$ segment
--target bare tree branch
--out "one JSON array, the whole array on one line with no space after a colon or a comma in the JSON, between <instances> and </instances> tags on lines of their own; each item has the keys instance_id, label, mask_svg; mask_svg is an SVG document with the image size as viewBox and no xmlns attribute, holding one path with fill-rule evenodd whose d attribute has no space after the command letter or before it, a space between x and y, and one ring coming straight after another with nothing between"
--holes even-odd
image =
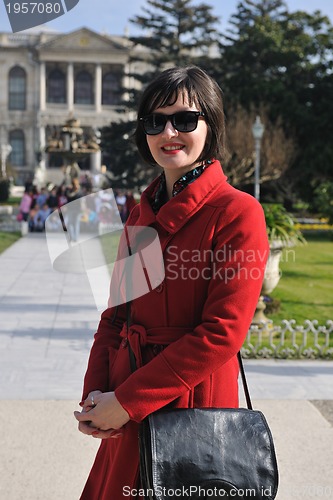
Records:
<instances>
[{"instance_id":1,"label":"bare tree branch","mask_svg":"<svg viewBox=\"0 0 333 500\"><path fill-rule=\"evenodd\" d=\"M254 110L249 111L239 106L230 113L227 122L227 133L228 141L227 148L229 152L229 156L226 162L225 169L230 181L234 185L247 184L251 182L254 174L255 150L255 145L252 132L252 128L257 112ZM295 137L291 135L287 135L284 129L282 119L278 118L274 123L269 119L268 109L262 108L259 113L264 124L265 128L261 145L260 182L265 182L278 179L289 167L295 158L297 153L297 147Z\"/></svg>"}]
</instances>

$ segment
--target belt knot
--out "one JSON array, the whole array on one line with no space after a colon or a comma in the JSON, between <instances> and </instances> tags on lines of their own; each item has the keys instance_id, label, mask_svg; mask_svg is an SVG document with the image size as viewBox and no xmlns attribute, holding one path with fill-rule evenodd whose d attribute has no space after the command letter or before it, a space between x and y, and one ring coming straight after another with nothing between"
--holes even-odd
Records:
<instances>
[{"instance_id":1,"label":"belt knot","mask_svg":"<svg viewBox=\"0 0 333 500\"><path fill-rule=\"evenodd\" d=\"M128 339L131 343L131 338L136 338L139 343L140 346L145 346L147 343L147 332L145 328L141 325L135 324L129 326L127 334L128 338Z\"/></svg>"},{"instance_id":2,"label":"belt knot","mask_svg":"<svg viewBox=\"0 0 333 500\"><path fill-rule=\"evenodd\" d=\"M142 361L141 348L147 344L147 334L146 330L142 325L134 324L130 325L127 330L126 323L121 331L121 335L123 338L122 347L126 349L128 342L135 356L137 368L138 367L142 366Z\"/></svg>"}]
</instances>

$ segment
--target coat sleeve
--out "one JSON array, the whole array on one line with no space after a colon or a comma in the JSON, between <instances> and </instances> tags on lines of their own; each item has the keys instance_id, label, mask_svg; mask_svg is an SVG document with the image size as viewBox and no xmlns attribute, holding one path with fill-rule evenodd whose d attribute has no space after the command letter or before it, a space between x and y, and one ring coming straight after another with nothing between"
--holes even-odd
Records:
<instances>
[{"instance_id":1,"label":"coat sleeve","mask_svg":"<svg viewBox=\"0 0 333 500\"><path fill-rule=\"evenodd\" d=\"M253 198L247 195L242 199L241 208L237 207L227 219L223 213L216 227L214 243L215 259L213 263L214 273L209 285L208 294L202 313L202 321L194 330L168 346L147 364L140 368L116 389L115 394L132 419L139 422L149 414L168 404L201 382L233 357L240 350L250 326L260 293L269 249L264 216L261 205ZM227 257L222 262L216 257L221 249Z\"/></svg>"},{"instance_id":2,"label":"coat sleeve","mask_svg":"<svg viewBox=\"0 0 333 500\"><path fill-rule=\"evenodd\" d=\"M109 365L110 359L115 356L120 344L121 340L120 332L124 323L126 313L125 308L122 304L121 306L109 308L104 311L101 316L97 331L94 336L94 341L90 352L87 370L84 379L84 384L83 388L82 401L84 401L90 392L94 390L99 390L105 393L108 389L109 383Z\"/></svg>"}]
</instances>

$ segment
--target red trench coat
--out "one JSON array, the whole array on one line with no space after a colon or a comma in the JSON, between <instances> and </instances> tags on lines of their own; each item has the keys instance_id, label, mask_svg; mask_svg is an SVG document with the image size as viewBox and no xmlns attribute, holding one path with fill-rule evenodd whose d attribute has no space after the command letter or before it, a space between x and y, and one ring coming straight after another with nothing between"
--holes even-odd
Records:
<instances>
[{"instance_id":1,"label":"red trench coat","mask_svg":"<svg viewBox=\"0 0 333 500\"><path fill-rule=\"evenodd\" d=\"M83 500L120 500L124 498L139 498L135 493L128 495L130 488L139 488L137 424L149 414L167 405L174 407L238 407L238 364L236 355L244 341L254 313L260 292L269 249L263 212L260 204L251 196L232 187L228 184L219 162L215 161L192 183L161 207L156 216L149 203L159 181L154 181L142 195L141 202L131 213L127 225L151 226L157 230L163 251L166 276L162 284L144 296L132 301L132 325L128 336L134 350L141 343L145 364L131 375L127 342L124 337L125 306L119 306L116 320L112 325L113 307L103 312L92 348L84 381L83 400L91 390L114 391L117 398L130 415L131 421L125 426L122 438L102 441L81 498Z\"/></svg>"}]
</instances>

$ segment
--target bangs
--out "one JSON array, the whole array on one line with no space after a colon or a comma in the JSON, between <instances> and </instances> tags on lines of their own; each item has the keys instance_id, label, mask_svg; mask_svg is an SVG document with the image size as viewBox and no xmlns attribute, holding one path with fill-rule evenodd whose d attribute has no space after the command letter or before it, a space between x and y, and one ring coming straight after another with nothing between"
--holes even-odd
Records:
<instances>
[{"instance_id":1,"label":"bangs","mask_svg":"<svg viewBox=\"0 0 333 500\"><path fill-rule=\"evenodd\" d=\"M162 108L173 105L177 100L179 96L182 96L183 102L188 101L189 106L195 105L200 107L196 90L194 88L190 83L191 82L182 81L178 83L174 82L168 85L167 89L163 88L156 89L156 93L152 96L146 111L148 114L152 113L155 109Z\"/></svg>"}]
</instances>

